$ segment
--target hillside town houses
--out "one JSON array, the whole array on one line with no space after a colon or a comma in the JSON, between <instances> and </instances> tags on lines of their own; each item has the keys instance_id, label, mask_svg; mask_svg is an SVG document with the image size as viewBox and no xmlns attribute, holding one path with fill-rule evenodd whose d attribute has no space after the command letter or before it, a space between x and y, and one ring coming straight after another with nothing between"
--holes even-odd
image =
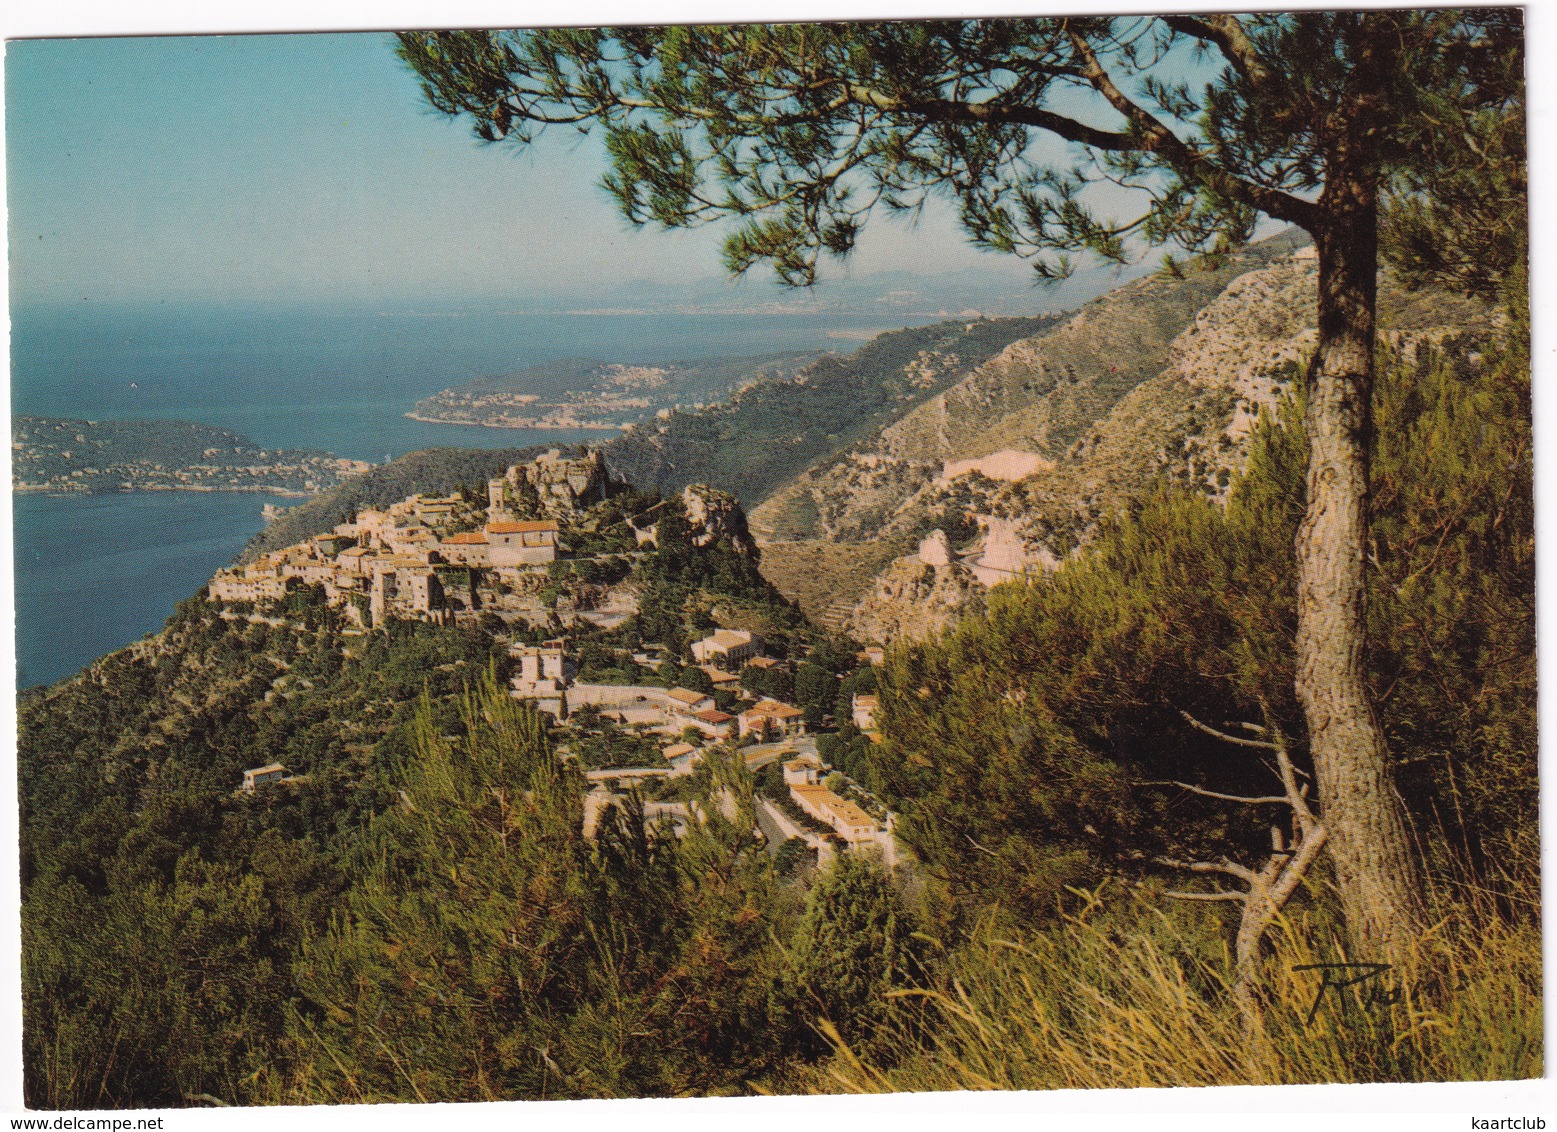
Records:
<instances>
[{"instance_id":1,"label":"hillside town houses","mask_svg":"<svg viewBox=\"0 0 1557 1132\"><path fill-rule=\"evenodd\" d=\"M365 508L327 534L261 556L247 564L218 571L208 585L208 600L219 603L275 601L301 586L321 585L327 604L341 608L362 627L374 627L393 617L448 623L487 609L524 608L524 597L543 588L546 568L560 556L559 525L555 518L514 518L514 485L525 485L531 494L563 512L607 478L598 451L573 459L551 452L526 465L518 465L489 484L489 506L484 509L458 495L443 497L415 495L382 509Z\"/></svg>"},{"instance_id":2,"label":"hillside town houses","mask_svg":"<svg viewBox=\"0 0 1557 1132\"><path fill-rule=\"evenodd\" d=\"M719 629L709 636L691 645L691 652L697 663L712 665L726 671L739 670L747 661L760 655L762 651L762 640L750 632L742 630Z\"/></svg>"},{"instance_id":3,"label":"hillside town houses","mask_svg":"<svg viewBox=\"0 0 1557 1132\"><path fill-rule=\"evenodd\" d=\"M554 564L568 555L561 520L605 494L608 476L598 450L567 458L553 451L489 481L485 497L414 495L388 506L365 508L327 532L216 573L207 587L207 600L219 604L279 602L308 586L363 631L399 618L453 625L492 612L508 625L557 626L555 611L542 598ZM765 674L790 662L764 655L764 640L749 629L717 628L687 647L705 691L683 687L581 681L566 635L510 646L510 693L565 726L586 708L584 728L606 723L660 739L662 759L652 766L587 770L590 826L619 786L666 781L692 774L710 750L788 751L782 779L795 812L776 818L822 854L873 844L893 853L890 831L860 805L828 788L827 768L814 753L796 755L792 744L807 735L806 714L797 706L743 689L741 673L749 668ZM248 794L274 783L297 781L278 764L245 771L240 791ZM663 503L630 523L638 547L654 544ZM854 723L869 732L874 722L875 697L859 694L852 703ZM646 645L631 661L652 671L665 662L664 646ZM683 831L693 812L681 803L653 803ZM797 826L801 813L830 834Z\"/></svg>"}]
</instances>

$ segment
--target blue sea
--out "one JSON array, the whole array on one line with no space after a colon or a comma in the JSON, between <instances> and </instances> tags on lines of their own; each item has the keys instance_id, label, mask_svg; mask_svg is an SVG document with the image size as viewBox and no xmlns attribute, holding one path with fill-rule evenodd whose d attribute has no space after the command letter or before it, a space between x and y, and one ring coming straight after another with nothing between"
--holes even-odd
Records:
<instances>
[{"instance_id":1,"label":"blue sea","mask_svg":"<svg viewBox=\"0 0 1557 1132\"><path fill-rule=\"evenodd\" d=\"M473 378L504 374L556 358L587 357L616 362L659 361L792 350L853 349L859 331L887 329L853 315L546 315L406 308L303 310L155 305L110 309L84 305L12 310L12 412L20 414L98 419L181 419L236 429L264 446L317 449L377 463L428 446L509 447L610 439L611 433L517 430L426 424L402 416L421 397ZM279 497L239 493L130 493L90 496L13 496L17 619L18 687L52 682L162 626L177 601L191 594L262 526L260 506Z\"/></svg>"}]
</instances>

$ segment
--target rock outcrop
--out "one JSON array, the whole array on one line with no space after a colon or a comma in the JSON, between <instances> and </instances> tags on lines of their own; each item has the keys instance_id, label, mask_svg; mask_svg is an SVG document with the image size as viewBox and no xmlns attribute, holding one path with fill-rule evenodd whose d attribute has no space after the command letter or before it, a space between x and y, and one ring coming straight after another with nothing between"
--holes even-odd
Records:
<instances>
[{"instance_id":1,"label":"rock outcrop","mask_svg":"<svg viewBox=\"0 0 1557 1132\"><path fill-rule=\"evenodd\" d=\"M939 540L926 539L928 556L942 564L931 564L918 554L897 559L875 581L871 592L855 608L849 620L849 631L861 641L882 643L924 640L947 629L963 617L982 610L984 589L971 570L948 553L944 534Z\"/></svg>"},{"instance_id":2,"label":"rock outcrop","mask_svg":"<svg viewBox=\"0 0 1557 1132\"><path fill-rule=\"evenodd\" d=\"M791 530L818 545L881 542L912 545L928 527L978 522L984 537L950 559L984 586L1057 566L1091 537L1100 519L1139 498L1155 481L1168 480L1220 500L1245 465L1250 435L1261 413L1275 408L1298 377L1315 338L1317 264L1312 248L1289 236L1251 248L1222 266L1180 279L1143 279L1090 304L1057 329L1018 342L844 455L809 469L753 512L759 529L781 507ZM878 637L904 633L905 603L918 606L936 628L953 602L898 558L868 590L811 600L858 602L854 624ZM1475 303L1434 292L1405 292L1384 279L1380 291L1380 329L1395 343L1437 338L1487 320L1487 311Z\"/></svg>"},{"instance_id":3,"label":"rock outcrop","mask_svg":"<svg viewBox=\"0 0 1557 1132\"><path fill-rule=\"evenodd\" d=\"M1195 270L1176 280L1154 275L1131 283L1083 307L1059 326L1013 343L848 452L808 469L753 511L753 525L759 530L785 531L781 537L852 541L904 535L947 508L1015 517L996 502L1000 482L1044 480L1117 404L1168 366L1176 338L1239 277L1290 255L1299 241L1285 235L1255 246L1213 268Z\"/></svg>"},{"instance_id":4,"label":"rock outcrop","mask_svg":"<svg viewBox=\"0 0 1557 1132\"><path fill-rule=\"evenodd\" d=\"M681 500L692 529L692 542L701 549L722 541L744 555L753 556L757 555L757 545L749 530L747 518L739 502L733 495L703 484L694 484L683 489Z\"/></svg>"},{"instance_id":5,"label":"rock outcrop","mask_svg":"<svg viewBox=\"0 0 1557 1132\"><path fill-rule=\"evenodd\" d=\"M491 480L488 486L490 511L514 518L558 517L573 513L604 497L609 484L609 474L599 449L587 449L581 455L565 456L556 448L528 462L510 467L505 475Z\"/></svg>"}]
</instances>

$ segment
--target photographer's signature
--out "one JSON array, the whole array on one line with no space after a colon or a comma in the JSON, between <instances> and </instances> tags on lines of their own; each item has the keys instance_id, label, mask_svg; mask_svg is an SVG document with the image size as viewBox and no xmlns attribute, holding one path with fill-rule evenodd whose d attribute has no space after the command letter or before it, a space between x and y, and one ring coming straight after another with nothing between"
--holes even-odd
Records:
<instances>
[{"instance_id":1,"label":"photographer's signature","mask_svg":"<svg viewBox=\"0 0 1557 1132\"><path fill-rule=\"evenodd\" d=\"M1334 990L1344 1016L1348 1000L1341 992L1348 988L1357 987L1361 1005L1367 1009L1392 1006L1400 1002L1404 992L1404 985L1396 980L1383 978L1394 969L1390 963L1359 962L1334 962L1293 965L1293 972L1317 971L1322 973L1322 980L1305 1021L1305 1027L1312 1024L1327 995ZM1462 974L1460 984L1453 989L1464 990L1466 985Z\"/></svg>"}]
</instances>

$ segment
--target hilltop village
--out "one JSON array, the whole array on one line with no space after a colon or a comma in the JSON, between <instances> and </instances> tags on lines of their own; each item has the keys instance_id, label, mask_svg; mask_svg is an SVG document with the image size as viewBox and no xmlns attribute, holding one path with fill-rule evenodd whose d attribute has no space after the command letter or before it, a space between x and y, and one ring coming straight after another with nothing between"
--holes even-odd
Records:
<instances>
[{"instance_id":1,"label":"hilltop village","mask_svg":"<svg viewBox=\"0 0 1557 1132\"><path fill-rule=\"evenodd\" d=\"M217 572L205 595L227 617L282 623L297 611L332 611L348 640L404 620L479 628L506 645L508 694L539 709L559 731L559 755L580 768L588 785L583 830L592 837L607 808L633 789L646 798L646 814L680 834L699 811L692 780L706 764L738 765L755 777L756 824L773 852L794 841L820 862L842 849L876 848L890 864L897 859L892 817L875 797L824 759L817 739L875 740L874 666L884 658L879 648L858 652L849 678L812 696L810 710L791 701L798 673L812 648L779 628L780 642L770 642L759 629L718 624L714 613L740 614L739 600L702 613L703 635L683 633L678 619L663 640L644 640L636 628L662 541L717 556L726 572L757 555L735 499L711 488L693 485L668 501L635 492L612 478L598 449L575 454L552 450L487 482L484 492L467 488L442 496L414 495L381 509L364 509L329 532ZM296 780L279 764L246 771L242 793Z\"/></svg>"}]
</instances>

